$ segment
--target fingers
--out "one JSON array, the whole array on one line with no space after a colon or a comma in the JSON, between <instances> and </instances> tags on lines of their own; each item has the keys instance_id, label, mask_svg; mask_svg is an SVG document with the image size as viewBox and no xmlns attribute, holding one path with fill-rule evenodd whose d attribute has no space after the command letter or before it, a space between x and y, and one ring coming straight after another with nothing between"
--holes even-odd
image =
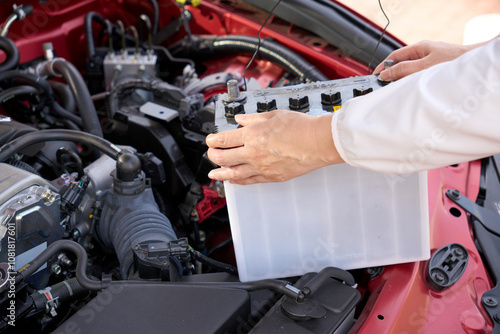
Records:
<instances>
[{"instance_id":1,"label":"fingers","mask_svg":"<svg viewBox=\"0 0 500 334\"><path fill-rule=\"evenodd\" d=\"M239 114L235 116L235 121L242 126L248 126L248 125L257 123L262 122L269 119L274 116L274 112L262 112L264 113L247 114L247 115L243 114Z\"/></svg>"},{"instance_id":2,"label":"fingers","mask_svg":"<svg viewBox=\"0 0 500 334\"><path fill-rule=\"evenodd\" d=\"M236 129L215 134L209 134L206 138L206 143L208 147L213 148L230 148L242 146L244 143L244 131L241 129ZM240 114L235 116L235 121L242 126L246 126L257 123L262 122L269 119L274 116L273 112L264 112L266 113L250 114L246 115Z\"/></svg>"},{"instance_id":3,"label":"fingers","mask_svg":"<svg viewBox=\"0 0 500 334\"><path fill-rule=\"evenodd\" d=\"M374 70L372 74L376 75L380 73L380 72L384 70L384 63L387 59L387 58L379 64Z\"/></svg>"},{"instance_id":4,"label":"fingers","mask_svg":"<svg viewBox=\"0 0 500 334\"><path fill-rule=\"evenodd\" d=\"M223 167L228 167L238 165L244 163L246 163L248 158L248 154L243 146L235 148L227 149L213 148L209 148L207 153L210 160L216 164Z\"/></svg>"},{"instance_id":5,"label":"fingers","mask_svg":"<svg viewBox=\"0 0 500 334\"><path fill-rule=\"evenodd\" d=\"M411 61L416 61L428 56L429 52L429 42L423 41L409 46L408 45L393 52L382 62L377 66L373 72L373 74L380 74L382 80L389 81L394 81L399 79L405 76L416 72L417 67L413 68L416 65L411 65L407 69L406 65L398 70L394 73L392 70L395 66L404 62ZM393 60L395 64L391 69L391 71L387 70L384 71L384 62L387 60Z\"/></svg>"},{"instance_id":6,"label":"fingers","mask_svg":"<svg viewBox=\"0 0 500 334\"><path fill-rule=\"evenodd\" d=\"M213 148L230 148L242 146L244 142L244 133L239 129L231 130L214 134L209 134L206 138L206 143L208 147Z\"/></svg>"},{"instance_id":7,"label":"fingers","mask_svg":"<svg viewBox=\"0 0 500 334\"><path fill-rule=\"evenodd\" d=\"M231 180L231 182L239 182L239 181L251 178L256 174L252 172L251 166L244 164L240 165L231 167L214 169L209 172L208 177L215 180L224 181Z\"/></svg>"},{"instance_id":8,"label":"fingers","mask_svg":"<svg viewBox=\"0 0 500 334\"><path fill-rule=\"evenodd\" d=\"M412 55L412 51L409 49L412 48L407 46L397 50L393 52L387 57L377 66L373 72L374 75L381 73L384 69L384 65L385 61L389 60L393 60L395 64L396 63L399 63L397 62L413 59L409 57Z\"/></svg>"},{"instance_id":9,"label":"fingers","mask_svg":"<svg viewBox=\"0 0 500 334\"><path fill-rule=\"evenodd\" d=\"M420 71L429 67L429 64L424 57L424 59L422 59L411 61L405 61L397 64L393 66L387 70L382 71L380 74L380 78L385 81L395 81L414 73Z\"/></svg>"},{"instance_id":10,"label":"fingers","mask_svg":"<svg viewBox=\"0 0 500 334\"><path fill-rule=\"evenodd\" d=\"M209 178L214 180L223 181L229 180L233 178L234 174L233 170L230 168L217 168L219 169L214 169L209 172L208 175Z\"/></svg>"},{"instance_id":11,"label":"fingers","mask_svg":"<svg viewBox=\"0 0 500 334\"><path fill-rule=\"evenodd\" d=\"M227 168L221 168L215 169L209 172L208 177L215 180L224 181L230 181L230 183L235 184L245 185L258 183L281 182L288 180L291 177L286 177L279 173L262 174L255 171L253 167L247 164L243 164L241 165L235 166Z\"/></svg>"}]
</instances>

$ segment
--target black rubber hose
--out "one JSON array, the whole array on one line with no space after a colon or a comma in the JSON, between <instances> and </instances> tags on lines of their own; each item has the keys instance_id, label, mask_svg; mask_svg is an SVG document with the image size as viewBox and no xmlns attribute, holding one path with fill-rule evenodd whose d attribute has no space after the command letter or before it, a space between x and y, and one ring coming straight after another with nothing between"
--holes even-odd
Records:
<instances>
[{"instance_id":1,"label":"black rubber hose","mask_svg":"<svg viewBox=\"0 0 500 334\"><path fill-rule=\"evenodd\" d=\"M66 84L56 81L50 80L48 82L51 87L56 95L59 97L61 106L68 111L72 113L76 112L76 104L75 99L71 90Z\"/></svg>"},{"instance_id":2,"label":"black rubber hose","mask_svg":"<svg viewBox=\"0 0 500 334\"><path fill-rule=\"evenodd\" d=\"M23 85L19 86L15 86L7 89L1 92L0 93L0 104L2 104L18 96L23 95L37 95L40 93L37 88L34 87L29 85Z\"/></svg>"},{"instance_id":3,"label":"black rubber hose","mask_svg":"<svg viewBox=\"0 0 500 334\"><path fill-rule=\"evenodd\" d=\"M5 80L12 79L19 79L28 83L28 84L37 88L40 94L44 94L46 103L50 105L52 102L52 96L53 92L52 89L46 80L36 75L30 73L24 72L17 70L9 70L11 71L0 72L0 82Z\"/></svg>"},{"instance_id":4,"label":"black rubber hose","mask_svg":"<svg viewBox=\"0 0 500 334\"><path fill-rule=\"evenodd\" d=\"M328 78L296 53L289 49L273 41L261 39L259 52L259 56L276 64L291 72L293 76L302 81L323 81L328 80ZM211 51L215 53L244 53L253 54L258 46L259 42L257 37L234 35L214 37L193 36L195 41L194 45L195 51L198 48L204 48L212 49Z\"/></svg>"},{"instance_id":5,"label":"black rubber hose","mask_svg":"<svg viewBox=\"0 0 500 334\"><path fill-rule=\"evenodd\" d=\"M62 250L73 252L77 256L76 279L82 288L90 290L101 290L109 285L124 285L147 284L158 284L158 282L152 281L129 280L127 281L113 281L106 283L99 281L94 281L87 277L86 272L88 257L86 251L81 245L74 241L68 240L60 240L53 243L20 270L16 276L15 281L17 283L22 281L34 273L52 257ZM176 286L206 286L242 289L250 291L266 289L270 289L276 292L281 293L290 297L296 299L301 297L301 292L298 292L286 282L277 280L268 279L264 280L243 283L237 282L232 283L220 282L197 282L175 283L161 283Z\"/></svg>"},{"instance_id":6,"label":"black rubber hose","mask_svg":"<svg viewBox=\"0 0 500 334\"><path fill-rule=\"evenodd\" d=\"M64 303L84 296L89 294L89 290L82 287L76 278L74 277L69 279L62 282L56 284L50 287L51 300L57 300L58 303ZM36 292L31 295L31 297L33 300L33 306L35 307L36 313L38 313L46 310L45 306L48 299L44 292Z\"/></svg>"},{"instance_id":7,"label":"black rubber hose","mask_svg":"<svg viewBox=\"0 0 500 334\"><path fill-rule=\"evenodd\" d=\"M62 123L65 129L73 130L77 131L81 131L80 127L75 124L75 123L65 118L57 117L50 114L43 114L43 120L50 125L55 126L60 128Z\"/></svg>"},{"instance_id":8,"label":"black rubber hose","mask_svg":"<svg viewBox=\"0 0 500 334\"><path fill-rule=\"evenodd\" d=\"M352 287L356 284L355 280L352 274L345 270L339 268L333 267L327 267L322 270L306 284L302 291L306 297L307 297L315 293L323 284L327 279L332 278L336 279Z\"/></svg>"},{"instance_id":9,"label":"black rubber hose","mask_svg":"<svg viewBox=\"0 0 500 334\"><path fill-rule=\"evenodd\" d=\"M107 155L116 160L122 152L122 150L110 142L100 137L79 131L67 130L43 130L40 131L29 133L19 137L0 147L0 162L7 161L13 154L26 147L37 143L49 141L74 141L90 145L96 148Z\"/></svg>"},{"instance_id":10,"label":"black rubber hose","mask_svg":"<svg viewBox=\"0 0 500 334\"><path fill-rule=\"evenodd\" d=\"M100 137L102 138L103 134L97 113L86 83L78 70L73 64L62 59L55 59L52 63L52 69L55 73L63 76L73 93L82 119L83 127L85 131Z\"/></svg>"},{"instance_id":11,"label":"black rubber hose","mask_svg":"<svg viewBox=\"0 0 500 334\"><path fill-rule=\"evenodd\" d=\"M59 252L62 251L69 251L73 253L77 256L76 277L81 286L85 289L90 290L100 290L104 287L102 282L92 280L87 277L86 270L88 258L87 253L81 245L71 240L58 240L49 246L41 253L26 265L18 273L14 281L17 283L29 277L34 273L51 258Z\"/></svg>"},{"instance_id":12,"label":"black rubber hose","mask_svg":"<svg viewBox=\"0 0 500 334\"><path fill-rule=\"evenodd\" d=\"M67 119L77 125L78 125L78 127L82 128L83 126L82 118L70 112L64 108L55 101L53 101L52 106L53 109L56 114L62 117Z\"/></svg>"},{"instance_id":13,"label":"black rubber hose","mask_svg":"<svg viewBox=\"0 0 500 334\"><path fill-rule=\"evenodd\" d=\"M149 0L153 7L154 13L154 17L152 31L152 35L154 36L158 32L159 20L159 6L157 1L155 0Z\"/></svg>"},{"instance_id":14,"label":"black rubber hose","mask_svg":"<svg viewBox=\"0 0 500 334\"><path fill-rule=\"evenodd\" d=\"M70 130L81 131L80 127L73 122L67 119L59 119L59 120L65 127L66 128Z\"/></svg>"},{"instance_id":15,"label":"black rubber hose","mask_svg":"<svg viewBox=\"0 0 500 334\"><path fill-rule=\"evenodd\" d=\"M210 258L206 256L198 251L194 250L191 250L191 253L194 259L212 268L217 269L221 271L226 272L233 275L238 275L238 273L237 268L231 265L220 262Z\"/></svg>"},{"instance_id":16,"label":"black rubber hose","mask_svg":"<svg viewBox=\"0 0 500 334\"><path fill-rule=\"evenodd\" d=\"M299 291L288 283L284 281L269 279L265 280L247 282L181 282L183 283L175 282L162 282L161 284L165 284L172 286L196 286L219 287L225 288L240 289L248 291L252 291L268 289L295 299L304 299L303 293ZM124 286L128 285L145 284L160 284L156 281L126 280L128 281L112 281L110 285L120 285Z\"/></svg>"},{"instance_id":17,"label":"black rubber hose","mask_svg":"<svg viewBox=\"0 0 500 334\"><path fill-rule=\"evenodd\" d=\"M0 64L0 72L1 72L13 69L17 67L19 63L20 58L20 54L18 49L15 43L10 39L6 37L0 37L0 49L5 53L6 57L5 61Z\"/></svg>"},{"instance_id":18,"label":"black rubber hose","mask_svg":"<svg viewBox=\"0 0 500 334\"><path fill-rule=\"evenodd\" d=\"M88 56L90 58L94 57L96 53L95 48L93 32L92 26L92 22L95 21L104 26L105 22L105 21L103 17L99 14L95 12L90 12L86 14L84 26L87 46Z\"/></svg>"},{"instance_id":19,"label":"black rubber hose","mask_svg":"<svg viewBox=\"0 0 500 334\"><path fill-rule=\"evenodd\" d=\"M328 80L328 78L297 54L289 49L275 42L261 39L259 54L262 58L272 61L290 70L294 76L301 80L320 81ZM215 39L213 43L214 50L218 51L227 52L233 50L236 52L254 53L259 43L257 38L249 36L223 36Z\"/></svg>"}]
</instances>

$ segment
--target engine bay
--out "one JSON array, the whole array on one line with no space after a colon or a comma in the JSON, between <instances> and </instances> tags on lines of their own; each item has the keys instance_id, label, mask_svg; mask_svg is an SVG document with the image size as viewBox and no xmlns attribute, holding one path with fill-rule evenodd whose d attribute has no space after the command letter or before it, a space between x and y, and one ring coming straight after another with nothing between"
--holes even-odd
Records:
<instances>
[{"instance_id":1,"label":"engine bay","mask_svg":"<svg viewBox=\"0 0 500 334\"><path fill-rule=\"evenodd\" d=\"M380 37L381 29L334 1L284 1L271 16L272 3L258 0L219 0L207 1L142 0L31 1L16 5L11 0L2 2L0 41L0 196L0 332L61 333L133 333L144 330L153 333L325 333L448 332L452 329L491 331L496 304L487 312L482 294L496 286L490 277L493 264L476 248L465 209L449 189L474 200L486 192L485 171L494 170L496 159L466 163L428 172L432 259L424 261L346 271L331 267L305 275L248 282L239 282L223 184L209 179L207 173L216 166L206 156L205 136L215 131L215 100L228 90L228 82L238 91L264 89L368 75L370 69L403 44L390 34ZM336 111L337 102L330 96L328 112Z\"/></svg>"}]
</instances>

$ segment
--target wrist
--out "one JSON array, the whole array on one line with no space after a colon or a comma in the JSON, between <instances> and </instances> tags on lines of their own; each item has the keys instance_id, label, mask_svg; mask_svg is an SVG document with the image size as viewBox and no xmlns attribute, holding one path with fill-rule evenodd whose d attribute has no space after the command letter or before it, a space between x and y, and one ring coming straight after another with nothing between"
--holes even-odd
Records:
<instances>
[{"instance_id":1,"label":"wrist","mask_svg":"<svg viewBox=\"0 0 500 334\"><path fill-rule=\"evenodd\" d=\"M317 153L316 153L319 158L320 162L324 166L341 163L344 162L340 156L336 148L333 140L331 124L333 115L333 113L331 114L318 116L314 118L313 132L315 135L315 146L317 149Z\"/></svg>"}]
</instances>

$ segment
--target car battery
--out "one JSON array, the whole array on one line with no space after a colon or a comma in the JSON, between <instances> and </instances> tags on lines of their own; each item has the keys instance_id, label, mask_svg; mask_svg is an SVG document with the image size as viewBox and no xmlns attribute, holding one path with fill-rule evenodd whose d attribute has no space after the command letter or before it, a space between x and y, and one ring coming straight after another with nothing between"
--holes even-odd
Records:
<instances>
[{"instance_id":1,"label":"car battery","mask_svg":"<svg viewBox=\"0 0 500 334\"><path fill-rule=\"evenodd\" d=\"M230 222L240 280L244 281L300 275L330 266L346 269L354 269L417 261L429 258L429 222L426 172L401 175L384 174L341 164L324 167L286 182L245 185L224 183ZM228 93L218 95L215 106L215 125L219 132L238 128L233 115L272 111L276 109L288 109L315 115L336 112L346 100L374 93L386 84L373 75L328 81L307 83L299 85L240 92L236 82L228 82Z\"/></svg>"}]
</instances>

